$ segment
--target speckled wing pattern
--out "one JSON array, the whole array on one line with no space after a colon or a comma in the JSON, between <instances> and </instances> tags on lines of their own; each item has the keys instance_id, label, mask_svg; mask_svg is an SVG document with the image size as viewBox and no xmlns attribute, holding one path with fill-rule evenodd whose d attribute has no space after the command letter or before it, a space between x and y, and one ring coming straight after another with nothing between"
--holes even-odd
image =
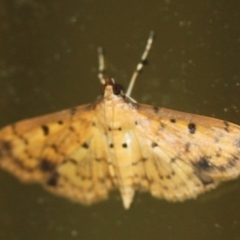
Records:
<instances>
[{"instance_id":1,"label":"speckled wing pattern","mask_svg":"<svg viewBox=\"0 0 240 240\"><path fill-rule=\"evenodd\" d=\"M21 180L27 182L32 182L34 181L42 183L48 190L57 194L65 196L73 200L88 204L107 198L109 191L113 186L109 173L106 156L106 142L102 137L102 133L95 126L95 115L93 114L92 105L85 105L79 107L20 122L3 128L0 132L0 163L1 167L16 175Z\"/></svg>"},{"instance_id":2,"label":"speckled wing pattern","mask_svg":"<svg viewBox=\"0 0 240 240\"><path fill-rule=\"evenodd\" d=\"M240 172L240 127L236 125L225 121L137 103L125 96L113 79L108 79L105 84L103 96L94 104L90 104L37 118L23 121L7 126L0 131L0 166L12 173L22 180L28 182L39 182L52 192L86 204L90 204L106 198L111 190L118 189L121 195L124 207L129 208L134 197L135 191L149 191L153 196L171 201L181 201L192 198L215 187L221 182L238 177Z\"/></svg>"},{"instance_id":3,"label":"speckled wing pattern","mask_svg":"<svg viewBox=\"0 0 240 240\"><path fill-rule=\"evenodd\" d=\"M141 169L140 173L136 170L136 174L134 180L137 187L141 187L150 191L153 196L166 199L172 201L181 201L190 198L194 198L201 193L216 187L220 182L229 180L238 177L240 173L240 126L221 120L167 109L138 104L137 109L138 119L135 132L140 145L142 160L137 163L141 166L135 169Z\"/></svg>"}]
</instances>

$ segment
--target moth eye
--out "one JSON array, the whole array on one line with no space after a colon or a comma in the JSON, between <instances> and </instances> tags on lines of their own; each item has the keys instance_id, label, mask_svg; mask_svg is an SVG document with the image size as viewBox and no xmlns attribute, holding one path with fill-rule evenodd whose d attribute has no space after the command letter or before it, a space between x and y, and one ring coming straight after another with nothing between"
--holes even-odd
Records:
<instances>
[{"instance_id":1,"label":"moth eye","mask_svg":"<svg viewBox=\"0 0 240 240\"><path fill-rule=\"evenodd\" d=\"M113 87L113 92L115 95L119 95L123 89L121 85L117 84L114 84Z\"/></svg>"}]
</instances>

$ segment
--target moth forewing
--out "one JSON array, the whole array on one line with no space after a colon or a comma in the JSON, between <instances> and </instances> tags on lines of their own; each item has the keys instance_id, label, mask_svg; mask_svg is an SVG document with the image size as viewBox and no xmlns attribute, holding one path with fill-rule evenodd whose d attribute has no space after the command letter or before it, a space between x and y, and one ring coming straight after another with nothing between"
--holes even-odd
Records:
<instances>
[{"instance_id":1,"label":"moth forewing","mask_svg":"<svg viewBox=\"0 0 240 240\"><path fill-rule=\"evenodd\" d=\"M239 161L239 140L240 126L225 121L207 117L161 108L156 111L156 108L144 105L139 105L139 113L149 119L153 124L149 124L148 131L152 137L152 140L156 142L161 149L169 149L169 153L176 149L180 150L175 155L174 159L181 157L184 161L192 164L196 168L202 168L201 172L205 171L206 175L214 177L216 181L222 181L234 178L239 175L240 170ZM146 129L146 125L142 127ZM141 123L144 125L144 121Z\"/></svg>"}]
</instances>

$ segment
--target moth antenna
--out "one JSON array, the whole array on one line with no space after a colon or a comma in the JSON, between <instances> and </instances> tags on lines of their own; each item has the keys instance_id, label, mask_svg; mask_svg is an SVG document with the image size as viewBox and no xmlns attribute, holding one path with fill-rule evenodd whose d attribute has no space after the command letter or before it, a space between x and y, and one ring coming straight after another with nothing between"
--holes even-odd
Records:
<instances>
[{"instance_id":1,"label":"moth antenna","mask_svg":"<svg viewBox=\"0 0 240 240\"><path fill-rule=\"evenodd\" d=\"M98 71L98 77L100 81L101 84L105 84L104 76L105 70L105 61L104 56L103 49L102 47L98 47L97 49L98 53L99 66Z\"/></svg>"},{"instance_id":2,"label":"moth antenna","mask_svg":"<svg viewBox=\"0 0 240 240\"><path fill-rule=\"evenodd\" d=\"M133 87L138 76L143 67L146 63L147 57L151 48L155 34L155 32L153 31L151 31L148 39L147 42L145 49L141 57L141 61L138 63L136 68L130 80L129 86L128 86L126 94L127 97L130 97Z\"/></svg>"}]
</instances>

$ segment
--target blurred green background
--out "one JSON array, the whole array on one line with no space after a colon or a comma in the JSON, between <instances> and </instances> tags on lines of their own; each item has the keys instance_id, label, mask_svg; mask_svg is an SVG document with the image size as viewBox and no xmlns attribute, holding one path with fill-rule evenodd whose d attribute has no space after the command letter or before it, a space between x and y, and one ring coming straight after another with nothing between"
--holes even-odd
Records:
<instances>
[{"instance_id":1,"label":"blurred green background","mask_svg":"<svg viewBox=\"0 0 240 240\"><path fill-rule=\"evenodd\" d=\"M158 105L178 110L222 118L239 124L240 62L240 3L236 1L216 1L164 0L160 1L146 0L138 1L50 0L0 0L0 127L18 120L40 115L89 102L93 102L100 93L101 87L97 78L97 70L98 66L96 48L101 45L105 50L109 74L122 84L126 86L144 48L150 30L155 30L157 34L149 59L150 63L139 78L131 96L139 102ZM6 172L0 170L0 240L49 240L82 239L86 240L155 239L202 239L240 239L240 181L234 181L226 184L218 189L195 200L175 204L155 199L146 194L137 194L130 210L124 211L118 193L113 193L109 200L89 207L85 207L47 193L39 185L23 185Z\"/></svg>"}]
</instances>

